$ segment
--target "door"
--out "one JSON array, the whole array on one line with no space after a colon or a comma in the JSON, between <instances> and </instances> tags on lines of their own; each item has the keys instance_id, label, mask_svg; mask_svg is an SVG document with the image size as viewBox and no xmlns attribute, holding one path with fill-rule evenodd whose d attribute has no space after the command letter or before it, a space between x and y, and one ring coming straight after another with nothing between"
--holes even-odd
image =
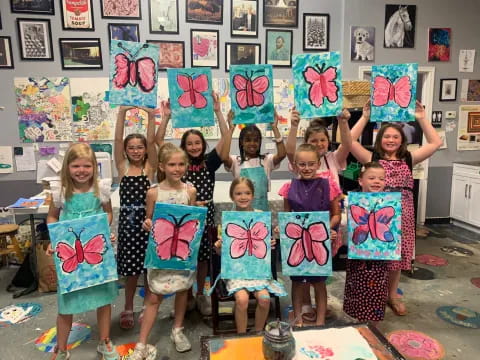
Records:
<instances>
[{"instance_id":1,"label":"door","mask_svg":"<svg viewBox=\"0 0 480 360\"><path fill-rule=\"evenodd\" d=\"M467 212L469 199L468 198L469 183L470 178L468 178L463 175L453 175L452 180L451 200L450 209L450 217L456 219L464 221L468 221Z\"/></svg>"},{"instance_id":2,"label":"door","mask_svg":"<svg viewBox=\"0 0 480 360\"><path fill-rule=\"evenodd\" d=\"M468 192L469 201L468 218L469 223L476 226L480 226L480 178L470 178Z\"/></svg>"}]
</instances>

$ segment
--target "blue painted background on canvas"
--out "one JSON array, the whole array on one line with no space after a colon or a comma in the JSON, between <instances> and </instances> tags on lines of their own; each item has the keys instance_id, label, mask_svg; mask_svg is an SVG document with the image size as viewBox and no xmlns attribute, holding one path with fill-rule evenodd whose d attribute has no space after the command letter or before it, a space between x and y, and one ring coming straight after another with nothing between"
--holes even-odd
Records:
<instances>
[{"instance_id":1,"label":"blue painted background on canvas","mask_svg":"<svg viewBox=\"0 0 480 360\"><path fill-rule=\"evenodd\" d=\"M172 128L187 128L209 126L215 125L212 94L212 74L210 68L189 68L187 69L167 69L169 97L172 115ZM182 89L176 77L181 76L185 79L191 79L189 86ZM206 75L208 82L198 81L205 78ZM209 84L207 89L202 85Z\"/></svg>"},{"instance_id":2,"label":"blue painted background on canvas","mask_svg":"<svg viewBox=\"0 0 480 360\"><path fill-rule=\"evenodd\" d=\"M293 66L294 96L296 109L300 112L302 118L310 118L328 116L335 116L341 112L343 104L342 75L341 66L341 58L339 52L328 52L330 53L310 54L301 54L293 56ZM322 82L324 85L320 86Z\"/></svg>"},{"instance_id":3,"label":"blue painted background on canvas","mask_svg":"<svg viewBox=\"0 0 480 360\"><path fill-rule=\"evenodd\" d=\"M171 204L161 203L156 203L152 221L152 229L149 236L144 266L146 268L195 270L197 265L197 260L200 243L205 225L205 220L207 212L207 207L201 207ZM175 247L174 234L175 230L178 230L178 241Z\"/></svg>"},{"instance_id":4,"label":"blue painted background on canvas","mask_svg":"<svg viewBox=\"0 0 480 360\"><path fill-rule=\"evenodd\" d=\"M63 262L60 259L57 252L54 257L58 281L58 287L61 294L110 282L118 279L116 261L111 244L109 224L108 223L107 216L104 212L103 214L96 215L74 220L69 220L48 224L49 234L53 249L57 249L57 244L61 242L65 243L73 249L73 254L76 254L75 247L75 243L78 235L83 248L88 247L87 243L98 235L103 235L104 248L101 254L103 260L99 264L93 265L89 264L86 259L77 266L75 270L69 273L62 269Z\"/></svg>"},{"instance_id":5,"label":"blue painted background on canvas","mask_svg":"<svg viewBox=\"0 0 480 360\"><path fill-rule=\"evenodd\" d=\"M111 40L110 49L110 87L109 100L111 104L138 106L143 106L153 108L157 108L157 85L159 50L158 46L150 43L144 43L115 40ZM136 69L143 69L140 71L135 71L133 75L133 80L128 76L130 72L129 67L134 65ZM154 63L147 59L150 58Z\"/></svg>"},{"instance_id":6,"label":"blue painted background on canvas","mask_svg":"<svg viewBox=\"0 0 480 360\"><path fill-rule=\"evenodd\" d=\"M395 192L372 193L356 192L349 192L348 197L348 258L353 259L384 260L399 260L401 257L401 193ZM357 223L352 215L352 205L356 205L365 210L365 221L372 210L377 220L382 221L380 215L379 210L386 207L392 207L394 211L394 215L390 222L386 223L388 231L392 234L393 240L388 242L377 239L372 239L371 232L368 233L368 236L364 242L356 244L353 239L355 229L361 225ZM359 210L362 214L364 210Z\"/></svg>"},{"instance_id":7,"label":"blue painted background on canvas","mask_svg":"<svg viewBox=\"0 0 480 360\"><path fill-rule=\"evenodd\" d=\"M230 86L231 108L235 112L234 124L243 124L272 123L274 119L273 79L273 69L272 65L230 65ZM268 80L268 86L265 90L260 84L265 84ZM237 81L232 81L236 77ZM266 80L264 82L259 80ZM255 98L259 100L254 101Z\"/></svg>"},{"instance_id":8,"label":"blue painted background on canvas","mask_svg":"<svg viewBox=\"0 0 480 360\"><path fill-rule=\"evenodd\" d=\"M330 216L329 212L279 212L278 214L282 263L282 274L292 276L330 276L332 272L330 229ZM298 241L302 242L302 237L294 238L290 237L286 234L287 226L294 230L304 228L310 235L317 234L313 230L317 225L310 227L311 224L324 223L326 232L324 236L312 236L326 246L319 245L317 248L322 256L327 256L325 261L320 264L312 257L310 262L304 250L301 251L299 259L303 259L298 265L294 266L289 265L289 258L298 254L292 254L300 248L292 248ZM300 247L303 250L304 246Z\"/></svg>"},{"instance_id":9,"label":"blue painted background on canvas","mask_svg":"<svg viewBox=\"0 0 480 360\"><path fill-rule=\"evenodd\" d=\"M376 65L372 66L372 80L371 99L372 101L370 122L406 122L415 121L415 107L417 82L418 64L414 63L408 63L406 64L382 65ZM388 84L395 87L395 91L391 92L396 94L393 99L388 96L389 91ZM378 81L375 83L377 77L386 78L388 81ZM403 76L408 76L408 81L399 81ZM400 94L402 99L408 99L407 96L410 96L410 101L400 100Z\"/></svg>"},{"instance_id":10,"label":"blue painted background on canvas","mask_svg":"<svg viewBox=\"0 0 480 360\"><path fill-rule=\"evenodd\" d=\"M271 212L222 211L222 244L221 267L221 277L225 279L271 279ZM257 229L258 225L258 229L263 228L266 235L264 239L264 251L260 253L264 255L261 259L254 255L261 252L255 252L250 255L246 240L241 240L240 238L246 239L247 229ZM234 258L232 256L233 248L237 248L236 245L240 248L245 248L244 255ZM238 225L239 233L239 238L227 235L232 233L231 228L227 229L233 224ZM254 241L256 246L259 242Z\"/></svg>"}]
</instances>

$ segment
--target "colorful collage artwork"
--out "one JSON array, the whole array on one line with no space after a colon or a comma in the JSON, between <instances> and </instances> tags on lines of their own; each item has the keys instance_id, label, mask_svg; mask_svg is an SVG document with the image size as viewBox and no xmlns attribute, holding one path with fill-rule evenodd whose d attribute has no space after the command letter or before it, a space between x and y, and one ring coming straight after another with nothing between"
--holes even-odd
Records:
<instances>
[{"instance_id":1,"label":"colorful collage artwork","mask_svg":"<svg viewBox=\"0 0 480 360\"><path fill-rule=\"evenodd\" d=\"M371 114L370 122L409 122L415 120L415 110L417 82L418 64L414 63L409 63L405 64L385 65L376 65L372 66Z\"/></svg>"},{"instance_id":2,"label":"colorful collage artwork","mask_svg":"<svg viewBox=\"0 0 480 360\"><path fill-rule=\"evenodd\" d=\"M354 259L377 260L399 260L401 257L401 218L402 214L401 203L401 193L391 192L377 193L349 192L348 197L348 259Z\"/></svg>"}]
</instances>

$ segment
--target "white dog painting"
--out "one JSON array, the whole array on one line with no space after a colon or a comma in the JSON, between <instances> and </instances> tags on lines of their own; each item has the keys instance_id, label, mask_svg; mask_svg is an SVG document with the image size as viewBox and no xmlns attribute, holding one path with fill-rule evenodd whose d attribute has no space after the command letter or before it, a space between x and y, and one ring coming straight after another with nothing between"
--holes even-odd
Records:
<instances>
[{"instance_id":1,"label":"white dog painting","mask_svg":"<svg viewBox=\"0 0 480 360\"><path fill-rule=\"evenodd\" d=\"M375 27L359 26L351 26L351 61L374 61L375 32Z\"/></svg>"}]
</instances>

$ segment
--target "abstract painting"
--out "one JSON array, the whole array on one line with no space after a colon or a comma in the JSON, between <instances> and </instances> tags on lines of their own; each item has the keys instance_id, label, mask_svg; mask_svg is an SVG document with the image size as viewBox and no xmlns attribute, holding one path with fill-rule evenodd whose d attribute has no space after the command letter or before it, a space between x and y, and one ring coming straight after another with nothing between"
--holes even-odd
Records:
<instances>
[{"instance_id":1,"label":"abstract painting","mask_svg":"<svg viewBox=\"0 0 480 360\"><path fill-rule=\"evenodd\" d=\"M141 19L141 7L140 0L101 0L101 11L102 18L107 18L130 19Z\"/></svg>"},{"instance_id":2,"label":"abstract painting","mask_svg":"<svg viewBox=\"0 0 480 360\"><path fill-rule=\"evenodd\" d=\"M103 213L78 219L61 221L54 223L48 224L50 239L55 253L54 257L57 274L59 292L63 294L113 281L118 279L116 262L110 238L110 231L107 214Z\"/></svg>"},{"instance_id":3,"label":"abstract painting","mask_svg":"<svg viewBox=\"0 0 480 360\"><path fill-rule=\"evenodd\" d=\"M110 50L111 61L110 70L110 92L109 101L113 104L124 105L143 106L151 108L156 108L157 104L157 85L158 67L159 51L158 46L153 44L112 40Z\"/></svg>"},{"instance_id":4,"label":"abstract painting","mask_svg":"<svg viewBox=\"0 0 480 360\"><path fill-rule=\"evenodd\" d=\"M221 267L221 277L225 279L271 279L271 212L222 211L222 244Z\"/></svg>"},{"instance_id":5,"label":"abstract painting","mask_svg":"<svg viewBox=\"0 0 480 360\"><path fill-rule=\"evenodd\" d=\"M417 82L418 64L414 63L409 63L405 64L383 65L376 65L372 66L371 114L370 122L409 122L415 120L415 107Z\"/></svg>"},{"instance_id":6,"label":"abstract painting","mask_svg":"<svg viewBox=\"0 0 480 360\"><path fill-rule=\"evenodd\" d=\"M236 124L272 123L274 119L273 90L273 70L271 65L232 65L230 68L230 82L233 86L230 87L231 107L235 115L233 122Z\"/></svg>"},{"instance_id":7,"label":"abstract painting","mask_svg":"<svg viewBox=\"0 0 480 360\"><path fill-rule=\"evenodd\" d=\"M450 44L451 28L429 28L428 54L428 61L441 61L443 62L450 61Z\"/></svg>"},{"instance_id":8,"label":"abstract painting","mask_svg":"<svg viewBox=\"0 0 480 360\"><path fill-rule=\"evenodd\" d=\"M330 18L330 14L307 13L303 13L303 51L328 51L329 49Z\"/></svg>"},{"instance_id":9,"label":"abstract painting","mask_svg":"<svg viewBox=\"0 0 480 360\"><path fill-rule=\"evenodd\" d=\"M341 60L339 52L328 52L330 53L310 54L301 54L293 56L293 72L295 91L295 102L296 108L300 113L303 118L308 118L330 116L336 116L342 109L343 102L342 83Z\"/></svg>"},{"instance_id":10,"label":"abstract painting","mask_svg":"<svg viewBox=\"0 0 480 360\"><path fill-rule=\"evenodd\" d=\"M401 257L401 239L402 235L401 226L401 218L402 214L401 203L401 193L397 192L381 192L377 193L349 192L348 197L349 208L348 209L348 259L355 259L378 260L399 260Z\"/></svg>"},{"instance_id":11,"label":"abstract painting","mask_svg":"<svg viewBox=\"0 0 480 360\"><path fill-rule=\"evenodd\" d=\"M210 68L191 68L189 69L167 69L168 83L170 103L172 115L172 124L173 128L186 128L208 126L212 126L215 124L213 106L213 100L211 95L212 89L212 74Z\"/></svg>"},{"instance_id":12,"label":"abstract painting","mask_svg":"<svg viewBox=\"0 0 480 360\"><path fill-rule=\"evenodd\" d=\"M297 276L330 276L332 272L330 228L330 216L329 212L280 212L278 215L282 261L282 272L284 275Z\"/></svg>"},{"instance_id":13,"label":"abstract painting","mask_svg":"<svg viewBox=\"0 0 480 360\"><path fill-rule=\"evenodd\" d=\"M201 207L161 203L156 203L152 221L152 229L149 237L144 266L147 268L162 269L195 270L197 265L197 260L200 243L204 229L207 210L207 207Z\"/></svg>"},{"instance_id":14,"label":"abstract painting","mask_svg":"<svg viewBox=\"0 0 480 360\"><path fill-rule=\"evenodd\" d=\"M147 40L147 43L153 43L159 47L159 55L158 70L164 71L168 68L185 68L185 49L184 51L185 43L182 41L174 41L152 40Z\"/></svg>"}]
</instances>

